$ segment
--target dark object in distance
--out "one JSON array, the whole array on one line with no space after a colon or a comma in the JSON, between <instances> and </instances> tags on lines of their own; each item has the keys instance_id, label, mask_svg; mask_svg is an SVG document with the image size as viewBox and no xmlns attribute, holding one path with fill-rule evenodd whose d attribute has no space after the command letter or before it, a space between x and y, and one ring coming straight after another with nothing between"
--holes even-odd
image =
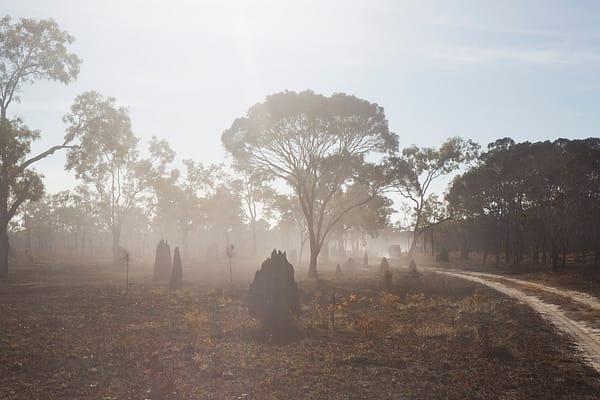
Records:
<instances>
[{"instance_id":1,"label":"dark object in distance","mask_svg":"<svg viewBox=\"0 0 600 400\"><path fill-rule=\"evenodd\" d=\"M180 254L179 247L176 247L174 251L173 260L173 266L170 279L169 285L170 289L177 289L181 288L182 284L182 263Z\"/></svg>"},{"instance_id":2,"label":"dark object in distance","mask_svg":"<svg viewBox=\"0 0 600 400\"><path fill-rule=\"evenodd\" d=\"M448 249L444 248L443 247L437 255L436 258L437 261L448 262L449 260L449 253Z\"/></svg>"},{"instance_id":3,"label":"dark object in distance","mask_svg":"<svg viewBox=\"0 0 600 400\"><path fill-rule=\"evenodd\" d=\"M408 271L411 273L413 273L417 272L417 266L414 260L415 259L411 259L409 263Z\"/></svg>"},{"instance_id":4,"label":"dark object in distance","mask_svg":"<svg viewBox=\"0 0 600 400\"><path fill-rule=\"evenodd\" d=\"M380 273L385 273L386 270L389 270L390 267L388 261L386 257L383 257L380 264Z\"/></svg>"},{"instance_id":5,"label":"dark object in distance","mask_svg":"<svg viewBox=\"0 0 600 400\"><path fill-rule=\"evenodd\" d=\"M154 265L153 281L167 281L171 275L172 265L170 247L167 241L161 239L158 244L156 249Z\"/></svg>"},{"instance_id":6,"label":"dark object in distance","mask_svg":"<svg viewBox=\"0 0 600 400\"><path fill-rule=\"evenodd\" d=\"M341 277L343 275L339 262L336 266L335 276L337 277Z\"/></svg>"}]
</instances>

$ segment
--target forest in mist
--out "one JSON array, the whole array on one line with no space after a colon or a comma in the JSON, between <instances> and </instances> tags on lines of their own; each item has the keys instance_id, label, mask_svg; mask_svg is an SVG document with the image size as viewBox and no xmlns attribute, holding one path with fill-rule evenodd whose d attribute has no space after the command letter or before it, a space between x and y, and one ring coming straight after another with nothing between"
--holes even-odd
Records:
<instances>
[{"instance_id":1,"label":"forest in mist","mask_svg":"<svg viewBox=\"0 0 600 400\"><path fill-rule=\"evenodd\" d=\"M435 147L410 145L389 129L383 106L342 93L325 96L309 91L276 93L259 102L222 133L223 148L229 157L219 164L206 164L200 159L179 159L165 137L142 142L133 130L128 108L109 95L90 91L78 95L62 118L67 127L63 142L39 154L30 154L31 144L44 133L27 127L27 117L10 114L11 103L28 100L26 88L40 80L53 80L67 84L75 80L84 64L67 46L75 39L51 20L12 19L9 15L1 20L2 68L0 99L2 135L0 202L2 273L6 274L8 263L58 258L118 261L126 253L139 262L151 262L156 242L163 238L180 247L185 261L202 263L224 259L226 247L233 245L239 258L256 258L273 248L285 248L299 264L303 259L315 277L318 259L361 257L369 249L379 255L389 255L390 246L400 246L405 251L458 251L466 259L472 251L482 254L484 262L491 256L496 264L517 265L525 260L558 268L569 260L598 265L600 246L600 141L596 138L581 140L555 139L532 143L501 138L483 148L471 140L452 137ZM74 174L79 184L72 189L50 194L44 190L43 172L34 169L36 162L58 151L66 152L65 174ZM444 193L433 192L432 184L448 176L455 176Z\"/></svg>"}]
</instances>

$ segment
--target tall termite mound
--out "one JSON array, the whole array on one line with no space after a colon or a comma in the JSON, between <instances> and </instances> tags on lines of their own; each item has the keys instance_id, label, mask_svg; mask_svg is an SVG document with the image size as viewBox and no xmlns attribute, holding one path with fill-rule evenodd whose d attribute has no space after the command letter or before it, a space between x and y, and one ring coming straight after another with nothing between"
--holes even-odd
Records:
<instances>
[{"instance_id":1,"label":"tall termite mound","mask_svg":"<svg viewBox=\"0 0 600 400\"><path fill-rule=\"evenodd\" d=\"M384 289L389 292L392 290L393 286L393 273L389 265L388 261L386 257L383 257L381 261L380 268L380 272L382 275Z\"/></svg>"},{"instance_id":2,"label":"tall termite mound","mask_svg":"<svg viewBox=\"0 0 600 400\"><path fill-rule=\"evenodd\" d=\"M389 263L386 257L383 257L380 264L380 273L383 273L390 268Z\"/></svg>"},{"instance_id":3,"label":"tall termite mound","mask_svg":"<svg viewBox=\"0 0 600 400\"><path fill-rule=\"evenodd\" d=\"M179 289L182 285L182 263L180 255L179 247L176 247L174 251L173 260L173 266L169 283L169 287L172 289Z\"/></svg>"},{"instance_id":4,"label":"tall termite mound","mask_svg":"<svg viewBox=\"0 0 600 400\"><path fill-rule=\"evenodd\" d=\"M155 256L153 280L156 281L165 281L169 280L172 268L171 255L170 247L167 241L161 239L157 245Z\"/></svg>"},{"instance_id":5,"label":"tall termite mound","mask_svg":"<svg viewBox=\"0 0 600 400\"><path fill-rule=\"evenodd\" d=\"M272 335L274 340L286 340L294 335L294 317L300 317L301 310L298 291L294 276L294 268L288 261L285 252L273 250L270 257L263 262L260 269L256 273L253 281L250 286L248 294L248 308L250 316L259 320L266 333Z\"/></svg>"},{"instance_id":6,"label":"tall termite mound","mask_svg":"<svg viewBox=\"0 0 600 400\"><path fill-rule=\"evenodd\" d=\"M343 274L339 263L336 265L335 276L336 277L342 277Z\"/></svg>"}]
</instances>

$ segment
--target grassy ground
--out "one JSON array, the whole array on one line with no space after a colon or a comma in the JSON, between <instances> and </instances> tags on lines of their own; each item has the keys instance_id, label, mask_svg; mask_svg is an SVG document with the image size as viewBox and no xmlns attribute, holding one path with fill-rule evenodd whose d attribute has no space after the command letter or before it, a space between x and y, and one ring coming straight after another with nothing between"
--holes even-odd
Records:
<instances>
[{"instance_id":1,"label":"grassy ground","mask_svg":"<svg viewBox=\"0 0 600 400\"><path fill-rule=\"evenodd\" d=\"M125 296L120 274L102 274L96 269L54 267L40 271L24 269L13 272L10 284L0 289L0 399L212 399L383 398L596 399L600 390L600 376L578 360L570 343L528 308L469 282L427 274L416 278L396 272L393 292L383 292L377 273L336 279L325 273L321 282L299 281L305 314L298 324L299 339L283 345L274 344L247 315L244 283L217 288L202 280L188 282L183 290L169 293L163 285L153 284L142 271L134 272L129 293ZM335 330L331 325L331 293L336 287Z\"/></svg>"}]
</instances>

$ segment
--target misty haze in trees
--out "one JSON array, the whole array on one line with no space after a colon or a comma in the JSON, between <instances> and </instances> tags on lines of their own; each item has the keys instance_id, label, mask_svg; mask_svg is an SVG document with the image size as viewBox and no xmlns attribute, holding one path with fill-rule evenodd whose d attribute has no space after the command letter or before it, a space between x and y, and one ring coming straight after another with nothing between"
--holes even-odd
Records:
<instances>
[{"instance_id":1,"label":"misty haze in trees","mask_svg":"<svg viewBox=\"0 0 600 400\"><path fill-rule=\"evenodd\" d=\"M414 221L411 228L413 232L413 239L408 252L408 259L411 260L419 237L426 229L443 220L440 216L438 201L436 195L430 193L431 185L437 178L457 170L462 164L476 157L478 148L478 144L455 137L449 139L441 145L439 149L431 148L420 148L414 145L403 149L400 156L392 157L390 161L395 179L394 187L401 196L407 200L412 208Z\"/></svg>"},{"instance_id":2,"label":"misty haze in trees","mask_svg":"<svg viewBox=\"0 0 600 400\"><path fill-rule=\"evenodd\" d=\"M0 209L0 280L8 274L9 241L7 232L8 224L15 215L20 205L27 200L38 200L44 192L40 174L31 168L32 164L52 154L56 151L67 147L68 139L61 145L54 146L38 155L30 157L31 142L39 138L40 133L26 127L21 119L8 117L7 110L11 103L20 101L20 96L24 85L40 80L53 80L66 84L77 78L79 71L80 59L74 54L67 51L68 46L73 42L74 38L60 29L54 20L44 20L20 19L15 22L8 15L0 20Z\"/></svg>"},{"instance_id":3,"label":"misty haze in trees","mask_svg":"<svg viewBox=\"0 0 600 400\"><path fill-rule=\"evenodd\" d=\"M382 106L342 93L325 96L308 91L275 93L253 106L221 134L221 141L234 164L210 164L194 159L179 160L167 140L155 137L143 143L133 131L128 109L114 98L91 90L77 96L63 118L67 126L63 142L37 155L30 155L31 145L42 133L28 127L22 118L8 114L10 105L19 101L25 85L45 80L69 83L77 78L81 60L68 50L74 39L51 20L12 19L7 16L0 21L0 237L0 278L8 275L9 238L28 263L66 256L102 260L111 258L115 266L121 265L124 248L135 262L152 262L155 244L163 237L180 250L186 269L195 262L218 265L227 263L226 249L235 246L237 259L255 262L274 247L288 250L289 259L297 268L308 264L308 276L318 278L318 263L333 264L350 259L367 262L385 256L408 264L418 250L435 255L436 247L446 259L447 251L458 251L467 259L471 252L481 252L484 264L492 255L496 265L543 264L557 271L569 262L598 264L600 260L599 138L517 143L510 139L498 139L480 154L477 143L453 136L436 147L407 146L399 150L397 136L390 131ZM44 194L43 176L32 168L34 163L61 149L68 149L65 169L73 173L80 183L73 189ZM435 186L459 172L445 194L436 193ZM398 211L404 223L392 222Z\"/></svg>"},{"instance_id":4,"label":"misty haze in trees","mask_svg":"<svg viewBox=\"0 0 600 400\"><path fill-rule=\"evenodd\" d=\"M109 210L106 223L110 228L113 240L112 252L114 261L118 261L121 230L125 214L135 203L148 185L146 181L148 171L140 171L142 164L138 163L136 147L138 140L131 130L129 115L125 108L116 106L114 97L105 99L97 92L86 92L76 98L69 114L64 117L64 121L69 124L65 137L66 141L79 140L79 148L69 151L65 168L69 171L74 170L78 179L82 179L86 183L93 184L100 197L100 201L105 204Z\"/></svg>"},{"instance_id":5,"label":"misty haze in trees","mask_svg":"<svg viewBox=\"0 0 600 400\"><path fill-rule=\"evenodd\" d=\"M321 96L310 91L300 92L284 92L269 96L265 102L257 104L249 110L246 117L238 118L222 136L224 146L233 156L237 170L260 173L272 181L279 179L284 182L293 190L306 222L310 252L309 277L317 278L317 258L328 235L335 226L350 210L368 203L380 192L387 182L381 167L366 160L374 153L384 154L394 152L397 147L397 137L389 131L383 108L375 104L344 94L335 94L330 97ZM361 195L333 205L336 194L355 183L361 183L365 189Z\"/></svg>"}]
</instances>

